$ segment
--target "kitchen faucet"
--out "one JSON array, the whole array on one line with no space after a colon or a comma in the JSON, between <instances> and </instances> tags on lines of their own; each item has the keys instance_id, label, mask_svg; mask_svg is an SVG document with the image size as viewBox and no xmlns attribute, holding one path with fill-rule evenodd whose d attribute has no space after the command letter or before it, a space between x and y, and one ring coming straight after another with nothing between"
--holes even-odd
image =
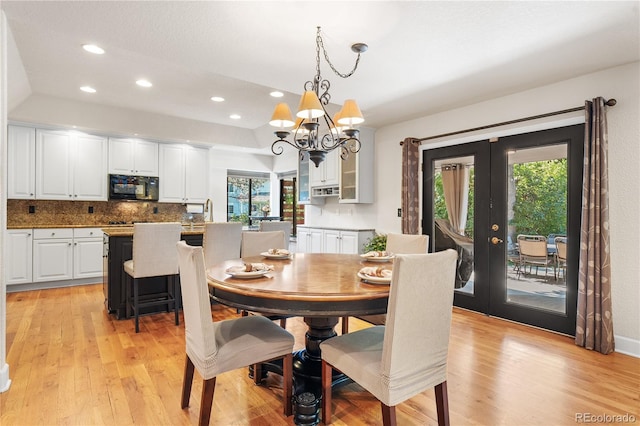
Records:
<instances>
[{"instance_id":1,"label":"kitchen faucet","mask_svg":"<svg viewBox=\"0 0 640 426\"><path fill-rule=\"evenodd\" d=\"M211 199L207 199L205 203L204 214L204 221L207 222L212 222L213 220L213 206L212 201Z\"/></svg>"}]
</instances>

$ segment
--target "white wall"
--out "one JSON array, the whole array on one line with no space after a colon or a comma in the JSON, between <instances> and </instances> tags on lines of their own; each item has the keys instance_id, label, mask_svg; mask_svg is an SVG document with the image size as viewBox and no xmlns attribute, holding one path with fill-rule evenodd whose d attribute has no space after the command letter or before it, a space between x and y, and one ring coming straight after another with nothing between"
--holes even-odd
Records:
<instances>
[{"instance_id":1,"label":"white wall","mask_svg":"<svg viewBox=\"0 0 640 426\"><path fill-rule=\"evenodd\" d=\"M7 173L6 147L7 109L7 24L4 12L0 11L0 163L2 172L0 176L0 190L1 194L0 199L0 230L5 229L6 221L6 191L4 191ZM7 391L9 389L11 382L9 375L9 366L6 362L6 284L4 274L4 256L0 256L0 393ZM4 232L0 233L0 253L4 245Z\"/></svg>"},{"instance_id":2,"label":"white wall","mask_svg":"<svg viewBox=\"0 0 640 426\"><path fill-rule=\"evenodd\" d=\"M614 98L619 102L616 106L608 109L611 246L614 328L617 350L640 356L640 269L640 145L640 62L622 66L466 107L378 129L376 133L376 169L385 177L376 181L377 218L376 229L383 232L400 231L400 219L396 217L395 206L399 206L401 178L401 148L398 141L410 136L420 138L584 105L585 100L597 97ZM507 132L513 134L576 122L576 114L519 125ZM504 135L504 129L495 129L456 139L439 140L423 145L425 147L459 143L494 136ZM369 207L356 207L358 215L361 209L367 217L371 215Z\"/></svg>"}]
</instances>

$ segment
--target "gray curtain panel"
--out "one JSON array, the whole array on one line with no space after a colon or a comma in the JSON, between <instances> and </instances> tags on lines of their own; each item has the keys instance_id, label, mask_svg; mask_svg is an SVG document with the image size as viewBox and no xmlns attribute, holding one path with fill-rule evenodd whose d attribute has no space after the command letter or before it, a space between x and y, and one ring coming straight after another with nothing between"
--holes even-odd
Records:
<instances>
[{"instance_id":1,"label":"gray curtain panel","mask_svg":"<svg viewBox=\"0 0 640 426\"><path fill-rule=\"evenodd\" d=\"M585 134L582 209L577 314L577 320L575 341L577 345L606 354L613 352L615 348L612 316L609 226L608 177L607 151L608 147L607 125L604 99L600 97L585 102Z\"/></svg>"},{"instance_id":2,"label":"gray curtain panel","mask_svg":"<svg viewBox=\"0 0 640 426\"><path fill-rule=\"evenodd\" d=\"M420 211L419 204L419 180L420 176L419 169L419 141L413 138L406 138L402 143L402 234L419 234Z\"/></svg>"}]
</instances>

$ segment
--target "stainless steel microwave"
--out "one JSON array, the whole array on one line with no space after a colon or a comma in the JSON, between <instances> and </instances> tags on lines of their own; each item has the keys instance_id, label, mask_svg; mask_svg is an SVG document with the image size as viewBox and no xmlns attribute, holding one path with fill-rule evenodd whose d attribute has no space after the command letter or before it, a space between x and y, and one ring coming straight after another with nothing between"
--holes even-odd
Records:
<instances>
[{"instance_id":1,"label":"stainless steel microwave","mask_svg":"<svg viewBox=\"0 0 640 426\"><path fill-rule=\"evenodd\" d=\"M128 200L151 201L157 201L159 197L159 177L134 176L126 175L117 175L111 174L109 177L109 199L114 200Z\"/></svg>"}]
</instances>

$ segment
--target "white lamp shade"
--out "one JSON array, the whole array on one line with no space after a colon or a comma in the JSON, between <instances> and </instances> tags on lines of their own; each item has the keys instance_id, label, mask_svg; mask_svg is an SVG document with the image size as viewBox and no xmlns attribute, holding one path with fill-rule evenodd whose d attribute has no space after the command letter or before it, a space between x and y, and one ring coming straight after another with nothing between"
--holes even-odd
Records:
<instances>
[{"instance_id":1,"label":"white lamp shade","mask_svg":"<svg viewBox=\"0 0 640 426\"><path fill-rule=\"evenodd\" d=\"M289 106L285 103L278 103L275 108L271 120L269 124L275 127L283 128L286 127L290 127L294 125L291 112Z\"/></svg>"},{"instance_id":2,"label":"white lamp shade","mask_svg":"<svg viewBox=\"0 0 640 426\"><path fill-rule=\"evenodd\" d=\"M302 95L296 116L305 119L311 119L320 117L324 115L324 110L322 106L318 97L314 91L304 91L306 92Z\"/></svg>"},{"instance_id":3,"label":"white lamp shade","mask_svg":"<svg viewBox=\"0 0 640 426\"><path fill-rule=\"evenodd\" d=\"M364 122L364 118L355 100L351 99L346 100L340 113L340 118L338 119L338 123L346 126L351 127L355 125L360 124Z\"/></svg>"}]
</instances>

